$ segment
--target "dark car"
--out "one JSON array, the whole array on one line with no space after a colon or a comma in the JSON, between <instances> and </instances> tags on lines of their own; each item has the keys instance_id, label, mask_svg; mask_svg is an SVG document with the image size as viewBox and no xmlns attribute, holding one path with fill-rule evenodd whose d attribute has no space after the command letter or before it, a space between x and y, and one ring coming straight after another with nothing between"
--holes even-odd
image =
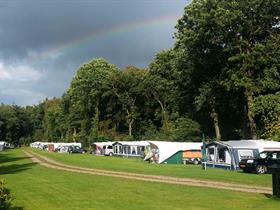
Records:
<instances>
[{"instance_id":1,"label":"dark car","mask_svg":"<svg viewBox=\"0 0 280 210\"><path fill-rule=\"evenodd\" d=\"M240 161L239 166L244 172L255 172L258 174L263 174L268 173L268 167L272 165L272 164L279 163L280 159L280 151L266 151L260 153L257 158L243 159Z\"/></svg>"},{"instance_id":2,"label":"dark car","mask_svg":"<svg viewBox=\"0 0 280 210\"><path fill-rule=\"evenodd\" d=\"M85 149L84 151L81 147L77 146L69 146L68 151L70 153L85 153Z\"/></svg>"}]
</instances>

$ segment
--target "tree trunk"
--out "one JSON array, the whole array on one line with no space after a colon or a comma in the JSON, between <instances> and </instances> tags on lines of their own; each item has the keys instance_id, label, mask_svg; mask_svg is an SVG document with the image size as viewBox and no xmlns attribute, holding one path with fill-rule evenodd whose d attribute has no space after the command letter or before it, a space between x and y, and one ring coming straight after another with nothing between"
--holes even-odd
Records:
<instances>
[{"instance_id":1,"label":"tree trunk","mask_svg":"<svg viewBox=\"0 0 280 210\"><path fill-rule=\"evenodd\" d=\"M255 120L255 116L252 110L253 102L253 95L251 91L247 90L246 89L245 94L247 101L247 115L249 123L251 136L252 139L257 139L257 129Z\"/></svg>"},{"instance_id":2,"label":"tree trunk","mask_svg":"<svg viewBox=\"0 0 280 210\"><path fill-rule=\"evenodd\" d=\"M76 142L76 136L77 132L76 134L76 128L74 126L73 135L73 142Z\"/></svg>"},{"instance_id":3,"label":"tree trunk","mask_svg":"<svg viewBox=\"0 0 280 210\"><path fill-rule=\"evenodd\" d=\"M99 106L98 108L99 104L97 101L97 104L95 108L95 117L94 115L95 119L96 126L95 130L96 129L95 133L96 131L96 137L98 137L99 131L99 114L100 116L99 110Z\"/></svg>"},{"instance_id":4,"label":"tree trunk","mask_svg":"<svg viewBox=\"0 0 280 210\"><path fill-rule=\"evenodd\" d=\"M129 128L128 132L130 137L132 136L132 132L134 120L131 115L131 114L127 108L126 113L127 111L127 116L128 130Z\"/></svg>"},{"instance_id":5,"label":"tree trunk","mask_svg":"<svg viewBox=\"0 0 280 210\"><path fill-rule=\"evenodd\" d=\"M129 120L128 126L129 124L129 135L131 138L132 134L132 123L134 122L130 121Z\"/></svg>"},{"instance_id":6,"label":"tree trunk","mask_svg":"<svg viewBox=\"0 0 280 210\"><path fill-rule=\"evenodd\" d=\"M158 99L157 100L160 105L162 112L162 122L165 134L166 132L167 134L169 129L168 126L168 116L166 112L165 108L162 102Z\"/></svg>"},{"instance_id":7,"label":"tree trunk","mask_svg":"<svg viewBox=\"0 0 280 210\"><path fill-rule=\"evenodd\" d=\"M89 145L91 140L97 141L98 140L99 130L99 110L98 106L95 106L94 110L95 110L94 116L92 118L91 125L90 134L90 138L87 140L89 141L89 143L88 141Z\"/></svg>"},{"instance_id":8,"label":"tree trunk","mask_svg":"<svg viewBox=\"0 0 280 210\"><path fill-rule=\"evenodd\" d=\"M214 128L215 130L216 140L220 141L221 139L220 129L219 124L218 114L215 109L213 105L211 108L211 117L213 120Z\"/></svg>"}]
</instances>

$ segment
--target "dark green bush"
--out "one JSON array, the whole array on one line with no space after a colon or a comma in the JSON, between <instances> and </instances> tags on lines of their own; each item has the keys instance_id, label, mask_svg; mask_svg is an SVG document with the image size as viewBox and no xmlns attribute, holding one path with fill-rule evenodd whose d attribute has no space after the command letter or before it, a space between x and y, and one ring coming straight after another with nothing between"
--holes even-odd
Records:
<instances>
[{"instance_id":1,"label":"dark green bush","mask_svg":"<svg viewBox=\"0 0 280 210\"><path fill-rule=\"evenodd\" d=\"M0 210L6 210L10 209L10 205L12 198L10 194L10 190L6 188L6 184L4 180L2 179L0 179Z\"/></svg>"}]
</instances>

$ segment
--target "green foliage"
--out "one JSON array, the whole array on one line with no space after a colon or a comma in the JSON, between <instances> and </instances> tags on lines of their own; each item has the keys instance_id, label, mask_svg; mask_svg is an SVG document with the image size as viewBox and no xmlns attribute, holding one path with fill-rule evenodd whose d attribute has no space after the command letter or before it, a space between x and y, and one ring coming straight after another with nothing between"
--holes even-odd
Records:
<instances>
[{"instance_id":1,"label":"green foliage","mask_svg":"<svg viewBox=\"0 0 280 210\"><path fill-rule=\"evenodd\" d=\"M176 113L171 116L171 118L168 124L169 128L168 129L168 133L166 132L166 128L164 129L161 127L160 129L158 128L150 121L147 122L142 124L141 128L142 136L141 134L141 139L146 140L162 140L187 142L192 141L201 141L200 134L200 124L186 117L179 117Z\"/></svg>"},{"instance_id":2,"label":"green foliage","mask_svg":"<svg viewBox=\"0 0 280 210\"><path fill-rule=\"evenodd\" d=\"M132 132L134 124L138 119L141 113L139 111L143 102L145 98L145 89L143 84L145 77L145 70L136 68L137 67L129 66L127 68L114 74L109 85L109 90L116 98L116 100L121 106L122 113L125 117L128 129L128 134L131 138L133 134Z\"/></svg>"},{"instance_id":3,"label":"green foliage","mask_svg":"<svg viewBox=\"0 0 280 210\"><path fill-rule=\"evenodd\" d=\"M168 117L170 113L177 111L178 107L179 93L177 83L180 77L180 73L177 69L176 52L172 50L165 50L167 51L162 51L156 55L154 59L150 64L147 76L145 80L145 85L148 90L147 95L151 98L157 103L160 110L161 110L162 120L162 125L168 129Z\"/></svg>"},{"instance_id":4,"label":"green foliage","mask_svg":"<svg viewBox=\"0 0 280 210\"><path fill-rule=\"evenodd\" d=\"M17 145L23 143L18 140L22 137L27 137L32 135L33 129L32 121L30 111L31 107L24 108L14 105L10 105L12 106L1 104L0 107L0 138L2 141L6 141L15 145Z\"/></svg>"},{"instance_id":5,"label":"green foliage","mask_svg":"<svg viewBox=\"0 0 280 210\"><path fill-rule=\"evenodd\" d=\"M255 96L265 92L279 90L279 19L280 9L278 0L265 1L249 0L251 1L233 0L226 1L212 0L194 0L190 5L186 7L182 18L178 21L175 48L189 60L181 59L186 67L184 71L190 86L193 93L189 93L192 102L195 102L196 108L202 111L203 106L209 106L211 111L210 116L214 119L215 129L219 127L218 123L219 117L226 110L233 107L230 103L227 109L221 110L216 109L222 104L225 103L224 98L228 98L226 94L238 94L232 96L240 96L239 92L243 94L245 111L246 111L244 121L248 121L252 138L256 138L256 123L255 114L253 111L253 103ZM222 86L228 89L224 91Z\"/></svg>"},{"instance_id":6,"label":"green foliage","mask_svg":"<svg viewBox=\"0 0 280 210\"><path fill-rule=\"evenodd\" d=\"M189 118L183 117L179 117L174 121L173 140L176 141L201 141L200 132L200 124L194 121Z\"/></svg>"},{"instance_id":7,"label":"green foliage","mask_svg":"<svg viewBox=\"0 0 280 210\"><path fill-rule=\"evenodd\" d=\"M63 138L64 134L64 131L61 125L63 124L63 119L61 107L61 100L55 98L51 100L47 100L44 105L44 110L43 127L45 132L44 135L44 139L56 142Z\"/></svg>"},{"instance_id":8,"label":"green foliage","mask_svg":"<svg viewBox=\"0 0 280 210\"><path fill-rule=\"evenodd\" d=\"M10 192L10 190L6 188L6 184L4 180L5 179L0 179L0 209L2 210L6 210L10 209L12 198Z\"/></svg>"},{"instance_id":9,"label":"green foliage","mask_svg":"<svg viewBox=\"0 0 280 210\"><path fill-rule=\"evenodd\" d=\"M108 83L109 78L118 70L114 65L110 64L104 59L95 59L81 66L77 71L65 96L65 98L67 101L67 109L65 114L68 114L68 120L69 124L68 129L68 133L75 128L78 133L83 133L83 135L86 139L87 145L91 141L98 139L98 135L100 116L100 108L102 111L102 106L105 99L102 96L104 89Z\"/></svg>"},{"instance_id":10,"label":"green foliage","mask_svg":"<svg viewBox=\"0 0 280 210\"><path fill-rule=\"evenodd\" d=\"M22 143L26 144L33 140L58 141L80 141L87 146L94 141L115 140L150 139L177 141L199 140L197 133L201 130L210 138L223 139L257 138L258 136L279 140L279 115L278 111L280 84L280 22L279 18L280 10L279 0L230 0L226 1L216 0L193 0L185 9L183 14L176 25L175 42L174 48L161 51L157 53L147 69L141 69L134 66L129 66L122 70L102 58L95 59L80 66L72 80L70 86L63 95L61 99L55 98L46 100L36 106L22 108L14 105L0 105L0 139L16 144Z\"/></svg>"},{"instance_id":11,"label":"green foliage","mask_svg":"<svg viewBox=\"0 0 280 210\"><path fill-rule=\"evenodd\" d=\"M254 105L254 111L259 118L264 128L263 127L264 130L262 135L264 138L268 138L270 139L279 141L280 139L280 92L278 92L274 94L268 94L259 96L255 98Z\"/></svg>"}]
</instances>

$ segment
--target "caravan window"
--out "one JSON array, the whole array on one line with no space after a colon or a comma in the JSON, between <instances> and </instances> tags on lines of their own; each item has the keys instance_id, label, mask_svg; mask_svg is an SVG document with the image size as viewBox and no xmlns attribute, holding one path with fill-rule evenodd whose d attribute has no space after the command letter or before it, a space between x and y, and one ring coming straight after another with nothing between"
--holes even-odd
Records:
<instances>
[{"instance_id":1,"label":"caravan window","mask_svg":"<svg viewBox=\"0 0 280 210\"><path fill-rule=\"evenodd\" d=\"M218 147L218 152L217 150L218 155L217 160L218 163L222 163L231 164L231 159L229 151L226 147Z\"/></svg>"},{"instance_id":2,"label":"caravan window","mask_svg":"<svg viewBox=\"0 0 280 210\"><path fill-rule=\"evenodd\" d=\"M138 149L134 146L133 145L131 150L133 151L131 153L134 155L136 155L136 149Z\"/></svg>"},{"instance_id":3,"label":"caravan window","mask_svg":"<svg viewBox=\"0 0 280 210\"><path fill-rule=\"evenodd\" d=\"M210 161L214 161L214 156L215 158L214 152L214 148L208 148L207 152L208 160Z\"/></svg>"},{"instance_id":4,"label":"caravan window","mask_svg":"<svg viewBox=\"0 0 280 210\"><path fill-rule=\"evenodd\" d=\"M122 146L119 146L119 153L123 153L123 149Z\"/></svg>"},{"instance_id":5,"label":"caravan window","mask_svg":"<svg viewBox=\"0 0 280 210\"><path fill-rule=\"evenodd\" d=\"M253 150L246 150L240 149L242 150L238 150L238 154L239 160L240 161L243 159L250 159L254 157L254 155Z\"/></svg>"},{"instance_id":6,"label":"caravan window","mask_svg":"<svg viewBox=\"0 0 280 210\"><path fill-rule=\"evenodd\" d=\"M217 162L221 162L224 163L225 161L225 148L218 148L218 158Z\"/></svg>"}]
</instances>

